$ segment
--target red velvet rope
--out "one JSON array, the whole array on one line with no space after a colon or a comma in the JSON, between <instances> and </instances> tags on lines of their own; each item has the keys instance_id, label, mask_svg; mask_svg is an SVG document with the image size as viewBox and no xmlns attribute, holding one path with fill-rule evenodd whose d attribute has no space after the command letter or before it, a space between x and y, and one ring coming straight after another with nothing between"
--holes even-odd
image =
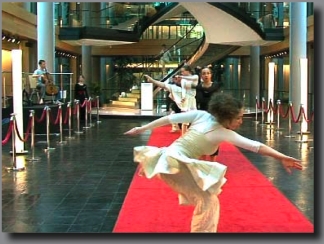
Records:
<instances>
[{"instance_id":1,"label":"red velvet rope","mask_svg":"<svg viewBox=\"0 0 324 244\"><path fill-rule=\"evenodd\" d=\"M9 140L12 134L13 125L13 121L11 120L9 124L9 127L6 135L4 139L3 141L2 139L2 145L5 145Z\"/></svg>"},{"instance_id":2,"label":"red velvet rope","mask_svg":"<svg viewBox=\"0 0 324 244\"><path fill-rule=\"evenodd\" d=\"M263 110L265 111L263 112L268 113L271 107L271 102L270 102L268 107L267 110ZM265 109L266 105L265 107L265 101L263 101L263 109Z\"/></svg>"},{"instance_id":3,"label":"red velvet rope","mask_svg":"<svg viewBox=\"0 0 324 244\"><path fill-rule=\"evenodd\" d=\"M58 111L57 116L55 122L54 120L51 113L49 114L50 120L53 124L57 125L59 123L59 119L61 114L61 108L59 108Z\"/></svg>"},{"instance_id":4,"label":"red velvet rope","mask_svg":"<svg viewBox=\"0 0 324 244\"><path fill-rule=\"evenodd\" d=\"M271 110L273 111L273 114L277 114L277 107L276 109L271 101L269 106L271 106Z\"/></svg>"},{"instance_id":5,"label":"red velvet rope","mask_svg":"<svg viewBox=\"0 0 324 244\"><path fill-rule=\"evenodd\" d=\"M77 112L77 107L79 106L75 106L73 111L73 115L75 115Z\"/></svg>"},{"instance_id":6,"label":"red velvet rope","mask_svg":"<svg viewBox=\"0 0 324 244\"><path fill-rule=\"evenodd\" d=\"M93 100L93 107L97 107L98 105L98 104L97 100Z\"/></svg>"},{"instance_id":7,"label":"red velvet rope","mask_svg":"<svg viewBox=\"0 0 324 244\"><path fill-rule=\"evenodd\" d=\"M25 142L27 142L29 137L32 123L32 118L30 118L29 121L25 135L25 138L22 138L17 128L17 123L16 119L14 122L15 122L16 133L20 141Z\"/></svg>"},{"instance_id":8,"label":"red velvet rope","mask_svg":"<svg viewBox=\"0 0 324 244\"><path fill-rule=\"evenodd\" d=\"M313 121L314 112L313 111L310 117L310 119L308 119L306 118L306 114L304 109L302 106L302 111L304 118L307 123L309 123Z\"/></svg>"},{"instance_id":9,"label":"red velvet rope","mask_svg":"<svg viewBox=\"0 0 324 244\"><path fill-rule=\"evenodd\" d=\"M294 113L294 109L293 111L292 106L290 106L290 110L292 115L292 120L294 123L298 123L301 117L302 113L302 106L300 109L297 120L296 117Z\"/></svg>"},{"instance_id":10,"label":"red velvet rope","mask_svg":"<svg viewBox=\"0 0 324 244\"><path fill-rule=\"evenodd\" d=\"M89 100L87 104L87 110L88 114L91 113L91 100Z\"/></svg>"},{"instance_id":11,"label":"red velvet rope","mask_svg":"<svg viewBox=\"0 0 324 244\"><path fill-rule=\"evenodd\" d=\"M291 106L289 104L289 106L285 114L283 112L282 106L280 106L280 108L279 112L281 116L281 117L286 118L288 116L290 109L289 107Z\"/></svg>"},{"instance_id":12,"label":"red velvet rope","mask_svg":"<svg viewBox=\"0 0 324 244\"><path fill-rule=\"evenodd\" d=\"M38 119L35 115L35 121L39 123L43 121L46 115L46 111L44 108L42 115L40 119Z\"/></svg>"},{"instance_id":13,"label":"red velvet rope","mask_svg":"<svg viewBox=\"0 0 324 244\"><path fill-rule=\"evenodd\" d=\"M87 106L87 100L84 100L83 104L79 106L81 106L82 109L86 104Z\"/></svg>"},{"instance_id":14,"label":"red velvet rope","mask_svg":"<svg viewBox=\"0 0 324 244\"><path fill-rule=\"evenodd\" d=\"M71 109L70 105L66 111L65 118L63 123L66 124L68 123L69 116L69 112Z\"/></svg>"}]
</instances>

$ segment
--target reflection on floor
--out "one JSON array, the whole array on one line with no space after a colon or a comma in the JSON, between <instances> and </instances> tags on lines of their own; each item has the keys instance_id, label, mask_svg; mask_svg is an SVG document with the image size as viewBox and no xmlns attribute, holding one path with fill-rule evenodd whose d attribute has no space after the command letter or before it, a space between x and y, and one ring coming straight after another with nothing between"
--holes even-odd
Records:
<instances>
[{"instance_id":1,"label":"reflection on floor","mask_svg":"<svg viewBox=\"0 0 324 244\"><path fill-rule=\"evenodd\" d=\"M24 155L18 155L14 158L10 153L12 149L11 141L2 146L2 232L39 233L111 233L136 167L133 158L132 147L146 144L150 135L150 131L135 137L124 136L123 133L130 128L146 123L163 114L155 112L151 115L140 115L138 111L120 109L113 111L108 111L101 109L100 116L92 115L92 122L78 134L75 127L70 138L68 129L64 128L62 137L54 133L49 136L41 135L35 135L35 146L31 147L30 141L24 145L28 153ZM309 134L298 135L299 124L293 124L289 134L287 119L282 119L279 130L274 124L254 123L254 116L246 118L238 132L250 138L257 139L274 148L305 161L306 170L288 175L281 167L277 167L280 162L241 150L265 176L313 222L314 218L314 168L313 123L309 125ZM15 164L25 166L21 171L7 170ZM3 139L9 127L3 125ZM81 129L86 124L82 120ZM50 151L47 144L49 138L50 144Z\"/></svg>"}]
</instances>

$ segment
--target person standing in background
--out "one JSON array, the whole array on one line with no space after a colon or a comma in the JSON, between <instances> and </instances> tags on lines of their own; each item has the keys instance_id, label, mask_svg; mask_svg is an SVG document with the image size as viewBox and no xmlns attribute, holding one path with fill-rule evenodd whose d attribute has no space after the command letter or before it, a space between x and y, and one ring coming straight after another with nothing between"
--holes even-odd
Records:
<instances>
[{"instance_id":1,"label":"person standing in background","mask_svg":"<svg viewBox=\"0 0 324 244\"><path fill-rule=\"evenodd\" d=\"M209 67L205 67L201 69L201 71L200 76L202 81L195 87L196 89L196 93L197 107L198 109L207 111L208 107L208 103L211 97L214 93L219 91L222 84L221 82L217 82L212 80L212 71Z\"/></svg>"},{"instance_id":2,"label":"person standing in background","mask_svg":"<svg viewBox=\"0 0 324 244\"><path fill-rule=\"evenodd\" d=\"M79 113L80 111L80 120L84 120L86 115L85 112L85 107L87 104L86 105L82 107L81 107L83 104L85 100L85 99L89 99L88 91L87 90L87 85L83 82L85 81L85 77L82 75L80 75L78 81L75 85L75 99L78 100L79 100L80 107Z\"/></svg>"},{"instance_id":3,"label":"person standing in background","mask_svg":"<svg viewBox=\"0 0 324 244\"><path fill-rule=\"evenodd\" d=\"M44 102L45 97L46 85L44 80L46 73L47 75L46 61L44 60L39 60L38 65L39 65L38 69L35 70L32 76L33 78L37 78L37 84L36 88L40 91L40 97L39 104L43 104Z\"/></svg>"},{"instance_id":4,"label":"person standing in background","mask_svg":"<svg viewBox=\"0 0 324 244\"><path fill-rule=\"evenodd\" d=\"M208 111L208 105L212 95L217 92L218 92L221 86L221 83L217 82L213 82L212 77L212 71L209 67L205 67L201 69L201 71L200 76L202 80L196 87L196 93L197 107L199 110L203 110ZM213 154L209 155L204 155L203 158L207 160L214 161L216 161L216 158L219 152L219 147Z\"/></svg>"}]
</instances>

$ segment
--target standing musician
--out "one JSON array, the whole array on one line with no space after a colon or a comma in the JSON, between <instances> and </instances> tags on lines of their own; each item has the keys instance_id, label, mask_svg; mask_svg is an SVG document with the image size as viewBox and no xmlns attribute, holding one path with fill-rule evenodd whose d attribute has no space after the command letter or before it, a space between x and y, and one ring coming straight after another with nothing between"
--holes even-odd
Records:
<instances>
[{"instance_id":1,"label":"standing musician","mask_svg":"<svg viewBox=\"0 0 324 244\"><path fill-rule=\"evenodd\" d=\"M49 89L49 95L57 95L58 93L58 88L54 85L53 85L51 79L50 81L49 73L46 68L46 61L44 60L39 60L38 64L39 66L39 68L35 70L32 76L32 77L37 78L37 84L36 88L40 90L40 99L39 104L43 104L44 102L45 95L48 87Z\"/></svg>"}]
</instances>

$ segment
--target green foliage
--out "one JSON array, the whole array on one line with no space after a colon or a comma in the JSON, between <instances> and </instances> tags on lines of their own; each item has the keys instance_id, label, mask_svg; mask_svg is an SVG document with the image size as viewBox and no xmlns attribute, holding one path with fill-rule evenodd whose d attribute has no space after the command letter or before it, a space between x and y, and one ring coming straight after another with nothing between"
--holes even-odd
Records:
<instances>
[{"instance_id":1,"label":"green foliage","mask_svg":"<svg viewBox=\"0 0 324 244\"><path fill-rule=\"evenodd\" d=\"M93 96L99 96L101 95L101 91L100 82L92 82L89 91L90 89L90 94Z\"/></svg>"}]
</instances>

